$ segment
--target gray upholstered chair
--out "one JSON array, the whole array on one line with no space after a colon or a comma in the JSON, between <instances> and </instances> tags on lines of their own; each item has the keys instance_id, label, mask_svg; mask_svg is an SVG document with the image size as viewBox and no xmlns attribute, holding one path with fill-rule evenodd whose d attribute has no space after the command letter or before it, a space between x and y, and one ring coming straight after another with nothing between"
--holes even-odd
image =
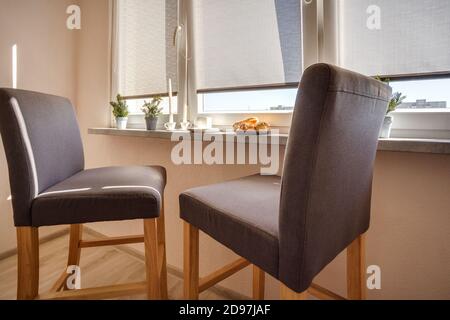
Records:
<instances>
[{"instance_id":1,"label":"gray upholstered chair","mask_svg":"<svg viewBox=\"0 0 450 320\"><path fill-rule=\"evenodd\" d=\"M376 80L326 64L316 64L305 71L300 85L286 152L282 177L255 175L232 181L192 189L180 194L180 216L185 221L184 234L184 250L185 298L196 299L200 292L250 264L254 265L254 277L253 294L256 299L264 298L264 271L281 281L281 298L304 299L307 292L322 298L342 298L312 283L315 276L341 252L347 248L347 269L348 299L363 299L365 291L364 248L363 235L369 228L372 174L379 132L391 92L388 86ZM199 229L232 250L243 258L202 279L199 279Z\"/></svg>"},{"instance_id":2,"label":"gray upholstered chair","mask_svg":"<svg viewBox=\"0 0 450 320\"><path fill-rule=\"evenodd\" d=\"M38 227L67 224L71 224L68 265L79 265L81 248L109 245L145 242L145 247L147 278L145 282L98 288L66 291L68 274L64 271L50 293L39 296L41 298L70 299L85 298L107 298L124 294L130 294L140 291L147 292L149 298L167 298L167 277L166 273L163 195L166 182L165 168L155 166L110 167L85 170L82 142L73 107L67 99L55 96L20 90L0 89L0 129L8 164L15 225L17 229L18 263L18 299L32 299L38 297L39 279L39 250ZM144 234L140 235L89 241L82 240L82 224L90 222L128 220L131 219L144 219Z\"/></svg>"}]
</instances>

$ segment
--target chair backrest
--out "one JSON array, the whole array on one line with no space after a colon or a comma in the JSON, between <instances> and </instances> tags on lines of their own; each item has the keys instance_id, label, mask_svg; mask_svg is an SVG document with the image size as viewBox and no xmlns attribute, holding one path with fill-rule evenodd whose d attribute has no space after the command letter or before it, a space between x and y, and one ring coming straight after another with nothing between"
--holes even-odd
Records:
<instances>
[{"instance_id":1,"label":"chair backrest","mask_svg":"<svg viewBox=\"0 0 450 320\"><path fill-rule=\"evenodd\" d=\"M76 119L75 113L70 101L64 98L45 94L21 90L9 89L0 89L0 130L8 164L15 226L32 226L30 209L32 201L37 195L51 186L63 180L84 169L84 156L80 133Z\"/></svg>"},{"instance_id":2,"label":"chair backrest","mask_svg":"<svg viewBox=\"0 0 450 320\"><path fill-rule=\"evenodd\" d=\"M282 180L279 233L280 241L279 279L298 293L306 290L314 277L358 236L369 228L372 175L380 129L392 91L390 87L374 79L327 64L318 64L310 67L304 72L299 89L286 152Z\"/></svg>"}]
</instances>

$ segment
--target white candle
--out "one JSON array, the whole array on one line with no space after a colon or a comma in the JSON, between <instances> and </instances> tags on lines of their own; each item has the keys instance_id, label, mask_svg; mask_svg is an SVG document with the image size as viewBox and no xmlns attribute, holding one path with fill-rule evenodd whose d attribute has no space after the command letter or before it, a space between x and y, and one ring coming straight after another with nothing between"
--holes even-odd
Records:
<instances>
[{"instance_id":1,"label":"white candle","mask_svg":"<svg viewBox=\"0 0 450 320\"><path fill-rule=\"evenodd\" d=\"M183 123L187 123L188 121L188 103L187 98L188 90L187 81L187 77L186 75L185 84L185 89L183 97ZM187 66L187 62L186 60L186 64ZM187 73L187 68L186 71Z\"/></svg>"},{"instance_id":2,"label":"white candle","mask_svg":"<svg viewBox=\"0 0 450 320\"><path fill-rule=\"evenodd\" d=\"M172 123L173 123L173 108L172 110L173 103L172 99L173 95L172 90L172 82L170 78L169 77L168 84L169 88L168 92L169 98L169 122Z\"/></svg>"},{"instance_id":3,"label":"white candle","mask_svg":"<svg viewBox=\"0 0 450 320\"><path fill-rule=\"evenodd\" d=\"M188 37L186 28L184 28L185 48L185 90L183 99L184 104L183 115L183 122L186 123L188 122L188 60L189 52L188 41Z\"/></svg>"},{"instance_id":4,"label":"white candle","mask_svg":"<svg viewBox=\"0 0 450 320\"><path fill-rule=\"evenodd\" d=\"M187 108L188 110L187 105L187 103L184 103L183 114L183 122L186 123L187 123L188 119L187 121Z\"/></svg>"}]
</instances>

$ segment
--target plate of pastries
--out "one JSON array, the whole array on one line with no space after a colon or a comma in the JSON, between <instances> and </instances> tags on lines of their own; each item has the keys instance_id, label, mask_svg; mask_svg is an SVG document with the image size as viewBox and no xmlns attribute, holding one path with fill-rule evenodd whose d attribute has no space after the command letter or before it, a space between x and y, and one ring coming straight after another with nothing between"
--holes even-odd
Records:
<instances>
[{"instance_id":1,"label":"plate of pastries","mask_svg":"<svg viewBox=\"0 0 450 320\"><path fill-rule=\"evenodd\" d=\"M252 117L253 118L248 118L244 120L237 122L233 124L233 128L237 135L238 134L268 134L270 131L270 126L267 122L259 121L258 118Z\"/></svg>"}]
</instances>

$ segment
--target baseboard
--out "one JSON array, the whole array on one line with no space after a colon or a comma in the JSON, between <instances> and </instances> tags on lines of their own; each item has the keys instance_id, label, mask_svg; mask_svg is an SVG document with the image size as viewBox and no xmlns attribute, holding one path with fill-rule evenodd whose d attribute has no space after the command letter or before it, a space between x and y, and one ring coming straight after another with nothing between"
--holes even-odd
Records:
<instances>
[{"instance_id":1,"label":"baseboard","mask_svg":"<svg viewBox=\"0 0 450 320\"><path fill-rule=\"evenodd\" d=\"M250 300L250 297L244 295L233 290L224 287L219 285L216 285L208 289L217 294L228 298L231 300ZM128 245L116 245L115 247L120 250L138 259L143 262L145 262L145 258L144 253L131 247ZM92 237L99 239L107 238L107 236L86 226L83 226L83 232L84 232ZM167 269L169 274L182 280L183 280L183 271L179 268L172 266L168 264Z\"/></svg>"},{"instance_id":2,"label":"baseboard","mask_svg":"<svg viewBox=\"0 0 450 320\"><path fill-rule=\"evenodd\" d=\"M69 233L69 227L62 229L42 237L39 240L39 244L43 244L50 241L66 235ZM16 248L0 253L0 260L6 259L17 254L17 248Z\"/></svg>"}]
</instances>

